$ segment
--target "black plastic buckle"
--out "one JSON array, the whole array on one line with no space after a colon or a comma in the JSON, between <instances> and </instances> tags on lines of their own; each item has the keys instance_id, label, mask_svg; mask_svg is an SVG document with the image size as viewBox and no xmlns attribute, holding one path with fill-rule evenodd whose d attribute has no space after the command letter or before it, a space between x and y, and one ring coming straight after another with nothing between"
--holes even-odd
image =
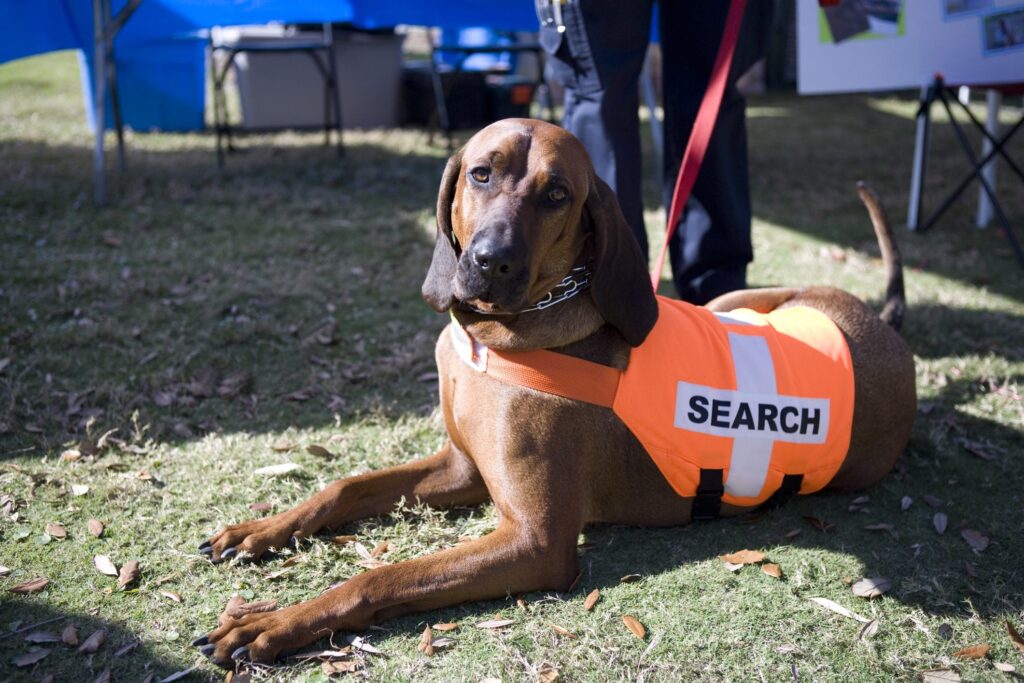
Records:
<instances>
[{"instance_id":1,"label":"black plastic buckle","mask_svg":"<svg viewBox=\"0 0 1024 683\"><path fill-rule=\"evenodd\" d=\"M716 519L719 515L721 510L721 499L724 494L723 475L723 469L700 469L700 479L691 509L691 521L708 521Z\"/></svg>"}]
</instances>

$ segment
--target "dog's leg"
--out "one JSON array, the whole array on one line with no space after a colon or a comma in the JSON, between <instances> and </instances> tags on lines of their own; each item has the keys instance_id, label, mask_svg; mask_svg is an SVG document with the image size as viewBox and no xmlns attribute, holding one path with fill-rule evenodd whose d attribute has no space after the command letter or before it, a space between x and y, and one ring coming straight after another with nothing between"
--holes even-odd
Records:
<instances>
[{"instance_id":1,"label":"dog's leg","mask_svg":"<svg viewBox=\"0 0 1024 683\"><path fill-rule=\"evenodd\" d=\"M243 552L258 558L271 548L282 548L294 537L309 537L324 528L334 528L354 520L389 513L403 497L411 502L418 500L432 506L472 505L487 499L487 491L474 463L449 442L433 456L399 466L336 481L297 507L271 517L228 526L213 536L199 548L217 562Z\"/></svg>"},{"instance_id":2,"label":"dog's leg","mask_svg":"<svg viewBox=\"0 0 1024 683\"><path fill-rule=\"evenodd\" d=\"M559 510L558 519L504 517L497 530L481 539L425 557L374 569L358 575L314 599L272 612L250 614L229 621L196 642L218 664L230 667L232 658L247 658L261 662L272 662L281 652L303 647L336 631L360 631L383 619L411 612L433 609L462 602L505 597L512 594L544 589L566 590L576 575L576 545L580 524L566 523L565 513Z\"/></svg>"}]
</instances>

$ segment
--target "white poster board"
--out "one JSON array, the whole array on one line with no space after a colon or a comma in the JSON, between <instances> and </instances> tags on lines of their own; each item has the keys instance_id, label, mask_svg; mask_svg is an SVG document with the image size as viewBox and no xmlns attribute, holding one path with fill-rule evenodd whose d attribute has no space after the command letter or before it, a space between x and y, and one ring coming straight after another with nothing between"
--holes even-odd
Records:
<instances>
[{"instance_id":1,"label":"white poster board","mask_svg":"<svg viewBox=\"0 0 1024 683\"><path fill-rule=\"evenodd\" d=\"M822 8L816 0L799 0L797 4L798 66L798 90L803 94L915 88L931 82L938 72L949 85L975 85L1024 82L1024 0L843 0L821 3L829 6Z\"/></svg>"}]
</instances>

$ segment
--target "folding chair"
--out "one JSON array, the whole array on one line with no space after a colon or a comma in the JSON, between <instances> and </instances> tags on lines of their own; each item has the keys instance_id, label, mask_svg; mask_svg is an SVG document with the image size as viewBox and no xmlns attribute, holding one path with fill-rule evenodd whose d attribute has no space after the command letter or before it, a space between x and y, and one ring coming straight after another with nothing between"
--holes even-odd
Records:
<instances>
[{"instance_id":1,"label":"folding chair","mask_svg":"<svg viewBox=\"0 0 1024 683\"><path fill-rule=\"evenodd\" d=\"M1004 230L1020 265L1024 268L1024 251L996 195L994 186L984 172L985 167L998 156L1002 158L1024 184L1024 172L1005 149L1008 142L1024 125L1024 114L1000 136L994 136L974 114L969 107L957 98L952 88L945 83L940 75L936 75L932 84L923 90L920 107L917 114L917 134L908 220L908 227L912 230L923 232L929 230L968 187L974 179L978 180ZM946 111L955 134L971 166L971 170L967 173L929 218L921 223L922 198L930 124L931 107L937 100ZM992 147L979 158L967 137L964 127L956 120L953 110L954 103L959 106ZM1006 94L1024 93L1024 84L1009 84L1005 85L979 86L997 89Z\"/></svg>"}]
</instances>

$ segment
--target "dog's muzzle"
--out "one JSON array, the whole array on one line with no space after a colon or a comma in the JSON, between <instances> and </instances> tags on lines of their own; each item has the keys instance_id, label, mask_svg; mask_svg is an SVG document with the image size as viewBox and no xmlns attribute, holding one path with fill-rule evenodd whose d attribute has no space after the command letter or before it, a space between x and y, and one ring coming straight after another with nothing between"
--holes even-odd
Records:
<instances>
[{"instance_id":1,"label":"dog's muzzle","mask_svg":"<svg viewBox=\"0 0 1024 683\"><path fill-rule=\"evenodd\" d=\"M492 305L504 311L512 312L524 305L529 279L527 264L527 249L521 240L504 238L498 230L492 231L480 231L472 240L459 259L457 275L457 294L460 299L467 302L475 300Z\"/></svg>"}]
</instances>

